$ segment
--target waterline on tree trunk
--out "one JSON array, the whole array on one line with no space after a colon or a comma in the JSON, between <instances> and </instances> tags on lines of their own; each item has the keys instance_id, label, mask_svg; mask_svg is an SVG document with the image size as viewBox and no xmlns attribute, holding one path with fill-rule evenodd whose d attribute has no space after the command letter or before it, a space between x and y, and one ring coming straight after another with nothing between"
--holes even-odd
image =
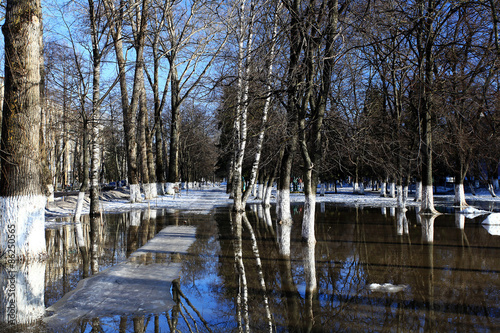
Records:
<instances>
[{"instance_id":1,"label":"waterline on tree trunk","mask_svg":"<svg viewBox=\"0 0 500 333\"><path fill-rule=\"evenodd\" d=\"M434 215L435 214L440 214L435 210L434 206L433 195L433 186L431 185L426 185L422 187L422 195L421 210L420 214L424 214L428 215L430 214Z\"/></svg>"},{"instance_id":2,"label":"waterline on tree trunk","mask_svg":"<svg viewBox=\"0 0 500 333\"><path fill-rule=\"evenodd\" d=\"M290 205L290 190L288 189L281 189L280 192L279 199L277 205L279 205L279 210L278 221L281 223L287 223L291 224L292 223L292 219Z\"/></svg>"}]
</instances>

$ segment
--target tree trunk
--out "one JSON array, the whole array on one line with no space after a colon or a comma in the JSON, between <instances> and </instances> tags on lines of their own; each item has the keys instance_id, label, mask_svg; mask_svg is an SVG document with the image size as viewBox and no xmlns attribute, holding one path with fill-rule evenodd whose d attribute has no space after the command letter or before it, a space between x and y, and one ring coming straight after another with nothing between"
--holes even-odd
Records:
<instances>
[{"instance_id":1,"label":"tree trunk","mask_svg":"<svg viewBox=\"0 0 500 333\"><path fill-rule=\"evenodd\" d=\"M83 123L83 133L81 155L82 153L82 170L83 168L82 177L82 183L80 187L76 207L74 217L74 222L79 224L80 220L82 211L86 192L88 188L89 183L88 174L85 170L89 170L88 145L89 140L88 136L88 121L84 116Z\"/></svg>"},{"instance_id":2,"label":"tree trunk","mask_svg":"<svg viewBox=\"0 0 500 333\"><path fill-rule=\"evenodd\" d=\"M132 110L129 103L128 86L126 75L127 71L123 48L122 25L124 19L123 15L123 11L125 7L125 0L120 0L120 10L116 11L111 0L104 1L108 14L108 19L111 23L111 33L117 61L121 96L121 101L123 113L123 123L125 138L125 143L127 154L127 170L128 182L130 186L130 203L141 201L140 190L137 173L137 154L136 131L136 121L135 110Z\"/></svg>"},{"instance_id":3,"label":"tree trunk","mask_svg":"<svg viewBox=\"0 0 500 333\"><path fill-rule=\"evenodd\" d=\"M387 183L384 179L381 183L380 192L380 196L383 197L387 197Z\"/></svg>"},{"instance_id":4,"label":"tree trunk","mask_svg":"<svg viewBox=\"0 0 500 333\"><path fill-rule=\"evenodd\" d=\"M419 67L421 89L420 98L420 111L422 127L422 138L423 144L421 145L422 167L422 178L423 192L421 206L421 214L436 214L437 212L434 207L433 194L432 136L432 103L433 71L434 66L433 47L434 42L433 19L431 12L434 10L435 2L429 1L426 9L425 18L423 21L423 35L422 37L426 39L423 43L423 49L420 50L422 59Z\"/></svg>"},{"instance_id":5,"label":"tree trunk","mask_svg":"<svg viewBox=\"0 0 500 333\"><path fill-rule=\"evenodd\" d=\"M420 178L417 178L415 186L416 184L415 199L413 199L417 202L421 202L422 198L422 182Z\"/></svg>"},{"instance_id":6,"label":"tree trunk","mask_svg":"<svg viewBox=\"0 0 500 333\"><path fill-rule=\"evenodd\" d=\"M139 80L140 90L139 117L138 131L139 151L140 155L141 177L144 194L144 198L147 200L152 199L152 195L150 185L148 162L147 149L146 134L147 112L146 97L146 93L144 85L144 80L143 69L141 68L138 79Z\"/></svg>"},{"instance_id":7,"label":"tree trunk","mask_svg":"<svg viewBox=\"0 0 500 333\"><path fill-rule=\"evenodd\" d=\"M12 260L25 260L43 258L46 251L44 226L46 197L42 194L40 154L40 128L41 118L40 83L41 26L42 14L40 0L9 0L6 5L5 20L2 30L5 40L5 88L2 121L0 156L1 163L0 182L0 245L1 261Z\"/></svg>"},{"instance_id":8,"label":"tree trunk","mask_svg":"<svg viewBox=\"0 0 500 333\"><path fill-rule=\"evenodd\" d=\"M456 173L455 174L455 186L454 188L455 192L454 201L454 205L458 206L461 210L464 206L465 207L469 205L466 203L464 187L464 181L467 170L465 170L463 165L460 160L459 158L458 160L458 169Z\"/></svg>"},{"instance_id":9,"label":"tree trunk","mask_svg":"<svg viewBox=\"0 0 500 333\"><path fill-rule=\"evenodd\" d=\"M99 130L100 110L100 86L101 54L99 42L97 19L93 0L89 0L89 10L92 45L93 75L93 85L91 127L92 134L91 147L90 190L90 212L91 224L96 223L100 220L99 199L99 181L100 159L100 147L99 138L100 134Z\"/></svg>"},{"instance_id":10,"label":"tree trunk","mask_svg":"<svg viewBox=\"0 0 500 333\"><path fill-rule=\"evenodd\" d=\"M171 86L171 115L170 136L169 159L167 183L167 194L171 194L173 188L179 181L179 166L180 124L181 126L180 120L179 93L180 95L179 81L177 77L177 71L173 62L170 62L171 68L170 72Z\"/></svg>"}]
</instances>

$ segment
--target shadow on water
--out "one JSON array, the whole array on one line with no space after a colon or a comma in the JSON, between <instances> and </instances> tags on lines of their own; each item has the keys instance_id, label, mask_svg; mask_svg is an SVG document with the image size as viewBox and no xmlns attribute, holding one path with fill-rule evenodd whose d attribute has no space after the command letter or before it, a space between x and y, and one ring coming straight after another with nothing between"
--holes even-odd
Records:
<instances>
[{"instance_id":1,"label":"shadow on water","mask_svg":"<svg viewBox=\"0 0 500 333\"><path fill-rule=\"evenodd\" d=\"M500 296L500 239L481 226L481 217L466 220L461 214L445 214L432 218L421 216L412 208L406 211L389 208L342 207L337 205L321 203L317 212L316 224L317 244L311 247L301 242L302 205L293 205L293 225L276 224L273 208L264 209L261 205L251 205L245 214L232 214L229 208L218 208L206 215L184 213L177 211L147 211L105 215L97 233L90 233L90 222L86 220L77 225L60 221L46 229L48 257L46 264L34 263L9 269L1 266L2 287L0 332L37 332L47 330L40 318L44 311L76 287L78 281L123 262L167 225L197 225L196 238L187 255L180 255L172 259L182 263L181 278L172 284L173 307L159 313L124 316L102 316L77 322L73 328L81 332L99 331L110 332L229 332L233 331L276 332L318 332L322 331L375 332L411 331L428 332L461 331L500 331L500 309L497 301ZM142 259L151 263L161 259L153 254Z\"/></svg>"}]
</instances>

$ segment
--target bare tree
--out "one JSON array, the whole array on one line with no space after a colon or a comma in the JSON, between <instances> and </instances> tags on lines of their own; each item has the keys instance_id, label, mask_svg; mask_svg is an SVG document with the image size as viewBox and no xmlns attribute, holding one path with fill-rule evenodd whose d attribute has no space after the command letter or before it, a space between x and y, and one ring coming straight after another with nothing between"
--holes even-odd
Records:
<instances>
[{"instance_id":1,"label":"bare tree","mask_svg":"<svg viewBox=\"0 0 500 333\"><path fill-rule=\"evenodd\" d=\"M162 51L169 63L170 96L171 100L170 107L171 116L170 127L170 142L167 187L167 194L171 194L175 184L179 182L179 152L181 112L181 106L199 85L209 71L218 54L227 41L228 35L223 33L221 38L221 25L217 22L212 5L218 6L201 0L193 0L190 4L190 10L188 11L178 3L168 0L164 3L167 37L160 39Z\"/></svg>"}]
</instances>

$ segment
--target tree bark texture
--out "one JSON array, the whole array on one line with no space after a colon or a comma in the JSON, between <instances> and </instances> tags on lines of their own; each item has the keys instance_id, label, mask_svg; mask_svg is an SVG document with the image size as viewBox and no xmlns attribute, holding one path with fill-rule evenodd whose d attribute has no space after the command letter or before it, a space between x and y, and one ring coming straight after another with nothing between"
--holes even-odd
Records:
<instances>
[{"instance_id":1,"label":"tree bark texture","mask_svg":"<svg viewBox=\"0 0 500 333\"><path fill-rule=\"evenodd\" d=\"M9 0L6 8L5 23L2 28L5 40L5 84L0 151L1 168L0 177L0 246L1 260L39 258L45 254L44 212L46 199L42 192L42 176L40 146L41 105L40 94L41 75L40 77L41 31L42 12L40 0Z\"/></svg>"}]
</instances>

